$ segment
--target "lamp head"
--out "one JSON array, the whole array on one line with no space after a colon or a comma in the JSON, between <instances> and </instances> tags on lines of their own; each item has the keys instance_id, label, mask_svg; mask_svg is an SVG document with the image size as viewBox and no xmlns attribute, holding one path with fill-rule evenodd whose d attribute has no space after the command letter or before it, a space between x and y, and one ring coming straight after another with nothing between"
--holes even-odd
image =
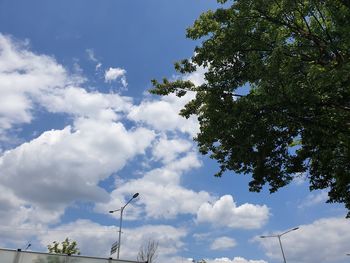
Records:
<instances>
[{"instance_id":1,"label":"lamp head","mask_svg":"<svg viewBox=\"0 0 350 263\"><path fill-rule=\"evenodd\" d=\"M135 193L132 198L134 199L135 198L139 196L139 193Z\"/></svg>"}]
</instances>

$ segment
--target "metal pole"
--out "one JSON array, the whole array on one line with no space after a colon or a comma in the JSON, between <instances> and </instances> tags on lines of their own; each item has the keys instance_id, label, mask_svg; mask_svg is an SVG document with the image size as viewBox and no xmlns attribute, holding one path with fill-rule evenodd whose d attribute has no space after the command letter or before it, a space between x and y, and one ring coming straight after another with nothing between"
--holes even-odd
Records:
<instances>
[{"instance_id":1,"label":"metal pole","mask_svg":"<svg viewBox=\"0 0 350 263\"><path fill-rule=\"evenodd\" d=\"M121 240L122 224L123 211L128 204L134 199L139 196L139 193L135 193L132 197L124 206L119 209L115 210L110 210L109 213L113 213L120 210L120 218L119 231L118 240L117 255L117 259L119 259L120 252Z\"/></svg>"},{"instance_id":2,"label":"metal pole","mask_svg":"<svg viewBox=\"0 0 350 263\"><path fill-rule=\"evenodd\" d=\"M278 237L279 242L283 257L284 261L284 263L286 263L286 260L282 245L281 238L280 237L282 236L278 235L277 237Z\"/></svg>"},{"instance_id":3,"label":"metal pole","mask_svg":"<svg viewBox=\"0 0 350 263\"><path fill-rule=\"evenodd\" d=\"M292 231L298 230L299 228L300 227L296 227L294 228L289 230L281 234L273 235L264 235L259 237L262 238L266 238L277 237L279 241L280 246L282 253L284 261L284 263L286 263L286 260L282 245L281 239L281 235L282 236Z\"/></svg>"},{"instance_id":4,"label":"metal pole","mask_svg":"<svg viewBox=\"0 0 350 263\"><path fill-rule=\"evenodd\" d=\"M120 250L121 242L121 237L122 223L123 211L125 207L125 206L121 208L120 211L121 211L120 214L120 218L119 233L118 241L117 254L117 259L119 259Z\"/></svg>"}]
</instances>

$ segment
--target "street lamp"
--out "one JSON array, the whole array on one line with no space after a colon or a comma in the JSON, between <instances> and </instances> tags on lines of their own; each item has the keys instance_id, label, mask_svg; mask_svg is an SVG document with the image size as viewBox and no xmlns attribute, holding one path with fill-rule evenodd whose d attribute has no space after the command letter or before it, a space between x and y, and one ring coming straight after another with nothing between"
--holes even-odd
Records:
<instances>
[{"instance_id":1,"label":"street lamp","mask_svg":"<svg viewBox=\"0 0 350 263\"><path fill-rule=\"evenodd\" d=\"M292 231L298 230L299 228L300 227L296 227L280 234L274 235L266 235L260 236L260 238L264 238L277 237L279 241L280 246L284 261L284 263L286 263L286 260L282 245L281 239L281 235L282 236Z\"/></svg>"},{"instance_id":2,"label":"street lamp","mask_svg":"<svg viewBox=\"0 0 350 263\"><path fill-rule=\"evenodd\" d=\"M135 193L129 201L123 206L119 209L109 211L109 213L113 213L119 211L120 211L120 218L119 231L118 240L117 255L117 259L119 259L120 250L121 242L121 236L122 222L123 212L126 206L134 199L139 196L139 193Z\"/></svg>"}]
</instances>

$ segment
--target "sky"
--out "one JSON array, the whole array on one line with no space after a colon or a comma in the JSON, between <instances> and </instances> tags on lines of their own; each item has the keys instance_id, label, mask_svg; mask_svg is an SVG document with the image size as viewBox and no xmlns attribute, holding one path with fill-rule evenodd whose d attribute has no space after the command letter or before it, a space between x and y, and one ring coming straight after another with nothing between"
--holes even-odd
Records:
<instances>
[{"instance_id":1,"label":"sky","mask_svg":"<svg viewBox=\"0 0 350 263\"><path fill-rule=\"evenodd\" d=\"M140 247L150 240L158 242L158 262L180 263L204 259L210 263L273 263L283 261L277 237L260 238L261 235L276 235L297 227L300 228L281 237L287 262L298 263L328 262L335 263L349 262L346 253L350 253L350 221L345 219L347 210L340 204L326 204L327 191L309 191L305 175L301 175L288 186L273 194L264 189L260 194L247 191L250 176L227 172L220 179L213 176L218 170L217 164L207 156L200 155L193 140L199 129L196 118L183 119L177 113L195 94L188 94L180 99L172 95L161 97L149 94L152 79L187 79L198 85L205 82L205 67L191 74L180 75L174 71L173 63L184 58L190 58L200 41L195 42L184 37L186 30L202 12L219 7L215 0L143 0L69 0L52 1L0 0L0 248L25 248L30 242L32 251L47 251L46 246L54 241L62 241L67 237L77 241L82 255L109 257L111 245L117 240L120 214L107 212L121 207L136 193L140 194L124 209L120 258L135 260Z\"/></svg>"}]
</instances>

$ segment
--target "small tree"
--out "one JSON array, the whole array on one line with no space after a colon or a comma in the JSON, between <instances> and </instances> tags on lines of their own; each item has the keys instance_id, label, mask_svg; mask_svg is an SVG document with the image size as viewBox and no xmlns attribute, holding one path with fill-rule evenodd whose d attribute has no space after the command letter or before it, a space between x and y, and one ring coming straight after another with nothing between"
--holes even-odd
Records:
<instances>
[{"instance_id":1,"label":"small tree","mask_svg":"<svg viewBox=\"0 0 350 263\"><path fill-rule=\"evenodd\" d=\"M75 255L73 254L80 255L80 251L78 247L77 248L77 243L76 241L72 241L67 237L65 240L60 243L56 241L53 242L52 245L48 245L47 247L49 251L49 253L60 254Z\"/></svg>"},{"instance_id":2,"label":"small tree","mask_svg":"<svg viewBox=\"0 0 350 263\"><path fill-rule=\"evenodd\" d=\"M137 261L141 262L145 262L152 263L156 262L156 260L158 256L157 252L158 248L158 242L153 240L148 240L147 243L144 244L140 246L139 253L138 251Z\"/></svg>"}]
</instances>

